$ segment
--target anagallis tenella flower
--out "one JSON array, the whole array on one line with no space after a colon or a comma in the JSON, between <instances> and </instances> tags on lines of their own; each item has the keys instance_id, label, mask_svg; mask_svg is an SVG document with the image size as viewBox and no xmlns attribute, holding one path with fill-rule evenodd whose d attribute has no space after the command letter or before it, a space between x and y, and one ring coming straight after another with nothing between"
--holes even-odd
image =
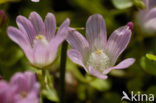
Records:
<instances>
[{"instance_id":1,"label":"anagallis tenella flower","mask_svg":"<svg viewBox=\"0 0 156 103\"><path fill-rule=\"evenodd\" d=\"M137 22L141 28L143 32L144 31L146 33L152 33L156 32L156 24L155 26L156 22L156 0L143 0L144 4L145 2L146 8L144 9L139 11L137 15Z\"/></svg>"},{"instance_id":2,"label":"anagallis tenella flower","mask_svg":"<svg viewBox=\"0 0 156 103\"><path fill-rule=\"evenodd\" d=\"M115 66L116 61L120 54L124 51L128 44L130 40L132 32L133 24L134 23L130 22L125 26L119 28L112 33L108 40L107 39L105 22L102 16L98 14L92 16L90 16L86 24L86 39L78 32L72 28L69 31L69 35L67 36L67 40L70 45L71 45L72 49L68 50L68 55L71 60L76 63L82 66L86 71L87 72L97 77L102 79L106 79L107 77L107 73L114 69L123 69L128 67L133 64L135 60L133 58L129 58L124 60L117 65Z\"/></svg>"},{"instance_id":3,"label":"anagallis tenella flower","mask_svg":"<svg viewBox=\"0 0 156 103\"><path fill-rule=\"evenodd\" d=\"M40 86L38 82L36 80L35 74L34 74L31 72L28 71L24 73L16 73L11 79L9 83L5 82L7 81L1 80L0 83L0 103L40 103L39 92L40 94Z\"/></svg>"},{"instance_id":4,"label":"anagallis tenella flower","mask_svg":"<svg viewBox=\"0 0 156 103\"><path fill-rule=\"evenodd\" d=\"M16 43L20 46L31 63L34 66L41 69L50 65L54 60L56 58L57 50L60 44L64 41L67 36L68 32L68 27L70 22L69 19L66 19L62 25L60 27L56 33L56 21L54 16L52 13L48 13L46 17L45 16L45 21L43 22L41 17L36 12L32 12L29 17L29 19L26 18L22 16L18 16L16 20L19 29L18 29L14 27L8 27L8 36Z\"/></svg>"}]
</instances>

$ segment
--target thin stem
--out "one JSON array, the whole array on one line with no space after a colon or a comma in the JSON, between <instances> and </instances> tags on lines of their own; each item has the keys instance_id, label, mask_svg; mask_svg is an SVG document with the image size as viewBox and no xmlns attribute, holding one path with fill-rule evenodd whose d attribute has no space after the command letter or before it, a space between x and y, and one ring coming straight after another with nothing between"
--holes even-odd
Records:
<instances>
[{"instance_id":1,"label":"thin stem","mask_svg":"<svg viewBox=\"0 0 156 103\"><path fill-rule=\"evenodd\" d=\"M62 45L61 54L60 68L60 103L65 103L65 75L66 67L65 69L66 65L66 59L67 47L67 43L65 40Z\"/></svg>"}]
</instances>

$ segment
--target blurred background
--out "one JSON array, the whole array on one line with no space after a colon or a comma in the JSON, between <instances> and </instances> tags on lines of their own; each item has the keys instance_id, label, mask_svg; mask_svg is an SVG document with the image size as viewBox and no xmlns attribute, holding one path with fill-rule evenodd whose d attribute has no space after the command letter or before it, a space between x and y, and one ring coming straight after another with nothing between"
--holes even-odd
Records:
<instances>
[{"instance_id":1,"label":"blurred background","mask_svg":"<svg viewBox=\"0 0 156 103\"><path fill-rule=\"evenodd\" d=\"M106 80L101 80L94 77L89 76L82 67L80 67L71 62L68 57L66 70L66 97L67 103L129 103L129 101L121 101L121 97L123 96L122 91L124 91L130 95L131 91L144 93L155 94L156 97L156 59L154 55L149 55L152 54L156 54L156 32L148 33L144 32L137 21L137 17L138 13L141 10L146 8L142 0L41 0L37 3L32 2L29 0L0 0L0 10L4 10L0 15L0 74L3 79L9 80L12 75L16 72L20 72L28 70L36 71L35 68L31 67L22 50L13 42L8 38L6 31L8 26L12 25L17 27L16 22L16 16L21 15L28 17L31 12L34 11L38 12L42 17L44 20L44 18L48 12L52 12L56 18L58 27L67 17L71 19L71 27L78 28L84 27L88 17L92 15L97 13L102 14L104 18L106 23L107 31L107 35L110 35L113 31L121 26L126 25L130 21L134 22L134 27L132 37L130 43L127 48L117 61L117 63L126 58L131 57L135 58L136 60L135 64L127 69L123 70L113 71L109 74L109 78ZM52 77L53 81L53 87L48 91L42 91L43 96L45 103L53 103L58 102L59 72L60 50L59 48L58 56L52 67L51 72ZM85 34L85 30L79 30L83 35Z\"/></svg>"}]
</instances>

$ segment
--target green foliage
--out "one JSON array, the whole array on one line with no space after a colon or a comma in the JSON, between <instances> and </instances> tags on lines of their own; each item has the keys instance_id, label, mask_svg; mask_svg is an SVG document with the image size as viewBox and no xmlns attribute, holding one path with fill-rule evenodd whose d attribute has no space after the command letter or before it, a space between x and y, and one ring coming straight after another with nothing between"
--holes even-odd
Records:
<instances>
[{"instance_id":1,"label":"green foliage","mask_svg":"<svg viewBox=\"0 0 156 103\"><path fill-rule=\"evenodd\" d=\"M107 80L96 79L90 82L90 84L91 86L100 91L104 91L109 90L111 85L109 81Z\"/></svg>"},{"instance_id":2,"label":"green foliage","mask_svg":"<svg viewBox=\"0 0 156 103\"><path fill-rule=\"evenodd\" d=\"M146 56L148 59L156 61L156 56L151 54L146 54Z\"/></svg>"},{"instance_id":3,"label":"green foliage","mask_svg":"<svg viewBox=\"0 0 156 103\"><path fill-rule=\"evenodd\" d=\"M19 2L21 0L0 0L0 4L6 3L9 2Z\"/></svg>"},{"instance_id":4,"label":"green foliage","mask_svg":"<svg viewBox=\"0 0 156 103\"><path fill-rule=\"evenodd\" d=\"M40 92L44 95L42 96L46 96L50 101L59 102L59 99L55 89L51 88L46 89L42 90L42 92Z\"/></svg>"},{"instance_id":5,"label":"green foliage","mask_svg":"<svg viewBox=\"0 0 156 103\"><path fill-rule=\"evenodd\" d=\"M133 6L133 0L112 0L112 1L114 5L117 9L125 9Z\"/></svg>"},{"instance_id":6,"label":"green foliage","mask_svg":"<svg viewBox=\"0 0 156 103\"><path fill-rule=\"evenodd\" d=\"M146 57L142 57L141 60L141 65L146 72L152 74L152 75L156 75L156 62L148 59Z\"/></svg>"}]
</instances>

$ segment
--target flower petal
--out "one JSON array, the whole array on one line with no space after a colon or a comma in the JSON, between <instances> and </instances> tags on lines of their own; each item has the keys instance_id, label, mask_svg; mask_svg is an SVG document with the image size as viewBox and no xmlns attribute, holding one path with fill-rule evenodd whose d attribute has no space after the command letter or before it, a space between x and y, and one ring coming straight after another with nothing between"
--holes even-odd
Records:
<instances>
[{"instance_id":1,"label":"flower petal","mask_svg":"<svg viewBox=\"0 0 156 103\"><path fill-rule=\"evenodd\" d=\"M24 48L30 47L31 47L31 46L28 39L27 35L26 35L16 28L14 27L8 27L8 31L7 29L8 35L10 38L12 40L16 43L24 50L26 49Z\"/></svg>"},{"instance_id":2,"label":"flower petal","mask_svg":"<svg viewBox=\"0 0 156 103\"><path fill-rule=\"evenodd\" d=\"M67 18L61 25L59 28L55 37L56 40L58 40L58 44L62 43L66 38L68 34L68 29L70 24L70 20Z\"/></svg>"},{"instance_id":3,"label":"flower petal","mask_svg":"<svg viewBox=\"0 0 156 103\"><path fill-rule=\"evenodd\" d=\"M36 79L35 74L31 73L33 72L27 71L24 73L24 75L27 79L28 86L29 90L33 89L34 84L36 83Z\"/></svg>"},{"instance_id":4,"label":"flower petal","mask_svg":"<svg viewBox=\"0 0 156 103\"><path fill-rule=\"evenodd\" d=\"M9 27L7 31L8 33L8 35L11 39L12 40L20 46L23 50L26 56L29 60L30 61L32 61L32 48L27 36L28 35L26 35L16 28L12 27Z\"/></svg>"},{"instance_id":5,"label":"flower petal","mask_svg":"<svg viewBox=\"0 0 156 103\"><path fill-rule=\"evenodd\" d=\"M103 79L107 79L109 77L107 76L106 75L101 73L89 66L89 73L98 78Z\"/></svg>"},{"instance_id":6,"label":"flower petal","mask_svg":"<svg viewBox=\"0 0 156 103\"><path fill-rule=\"evenodd\" d=\"M113 65L114 65L119 55L124 51L128 44L130 40L132 32L131 31L129 26L125 26L121 27L114 31L109 38L106 46L107 50L106 48L107 51L106 51L111 58L112 60Z\"/></svg>"},{"instance_id":7,"label":"flower petal","mask_svg":"<svg viewBox=\"0 0 156 103\"><path fill-rule=\"evenodd\" d=\"M17 24L19 28L23 33L24 34L28 35L29 40L32 46L33 42L33 41L36 36L37 35L35 30L31 22L29 22L31 21L22 16L18 16L16 20Z\"/></svg>"},{"instance_id":8,"label":"flower petal","mask_svg":"<svg viewBox=\"0 0 156 103\"><path fill-rule=\"evenodd\" d=\"M144 14L145 18L144 20L147 21L151 19L156 18L156 8L152 8L154 9L149 10L145 16L145 12Z\"/></svg>"},{"instance_id":9,"label":"flower petal","mask_svg":"<svg viewBox=\"0 0 156 103\"><path fill-rule=\"evenodd\" d=\"M48 13L45 19L45 23L46 35L47 40L49 40L49 41L55 36L56 28L56 21L55 17L52 13Z\"/></svg>"},{"instance_id":10,"label":"flower petal","mask_svg":"<svg viewBox=\"0 0 156 103\"><path fill-rule=\"evenodd\" d=\"M89 43L92 47L94 50L94 48L97 49L103 49L105 46L107 38L106 31L106 27L105 22L102 16L98 14L95 15L91 16L90 16L86 24L86 36Z\"/></svg>"},{"instance_id":11,"label":"flower petal","mask_svg":"<svg viewBox=\"0 0 156 103\"><path fill-rule=\"evenodd\" d=\"M67 40L69 44L70 44L72 48L78 50L81 54L84 59L87 54L89 50L89 46L88 42L80 33L75 30L71 28L70 27L69 34L67 37Z\"/></svg>"},{"instance_id":12,"label":"flower petal","mask_svg":"<svg viewBox=\"0 0 156 103\"><path fill-rule=\"evenodd\" d=\"M150 33L154 33L156 30L156 24L155 26L156 22L156 18L152 18L154 19L151 19L145 22L144 27L146 31Z\"/></svg>"},{"instance_id":13,"label":"flower petal","mask_svg":"<svg viewBox=\"0 0 156 103\"><path fill-rule=\"evenodd\" d=\"M45 33L45 25L42 19L38 13L34 12L32 12L29 17L30 20L33 25L35 30L38 36L39 34L44 35L46 36Z\"/></svg>"},{"instance_id":14,"label":"flower petal","mask_svg":"<svg viewBox=\"0 0 156 103\"><path fill-rule=\"evenodd\" d=\"M18 93L22 91L28 92L29 90L27 81L27 77L26 79L25 76L21 73L17 73L11 78L10 85L13 86L17 86L18 88L18 92L17 90Z\"/></svg>"},{"instance_id":15,"label":"flower petal","mask_svg":"<svg viewBox=\"0 0 156 103\"><path fill-rule=\"evenodd\" d=\"M86 67L85 67L83 63L83 59L82 56L78 50L74 49L71 49L67 51L68 57L75 63L83 67L86 71L87 73L88 71Z\"/></svg>"},{"instance_id":16,"label":"flower petal","mask_svg":"<svg viewBox=\"0 0 156 103\"><path fill-rule=\"evenodd\" d=\"M135 61L136 60L132 58L128 58L122 61L117 65L113 67L107 69L102 73L106 74L110 72L111 70L116 69L123 69L127 68L132 65Z\"/></svg>"},{"instance_id":17,"label":"flower petal","mask_svg":"<svg viewBox=\"0 0 156 103\"><path fill-rule=\"evenodd\" d=\"M33 65L39 68L43 68L45 66L49 65L52 61L49 59L51 58L50 55L50 50L51 48L48 49L48 48L49 47L41 42L37 42L34 46L33 51L33 58L32 65Z\"/></svg>"}]
</instances>

